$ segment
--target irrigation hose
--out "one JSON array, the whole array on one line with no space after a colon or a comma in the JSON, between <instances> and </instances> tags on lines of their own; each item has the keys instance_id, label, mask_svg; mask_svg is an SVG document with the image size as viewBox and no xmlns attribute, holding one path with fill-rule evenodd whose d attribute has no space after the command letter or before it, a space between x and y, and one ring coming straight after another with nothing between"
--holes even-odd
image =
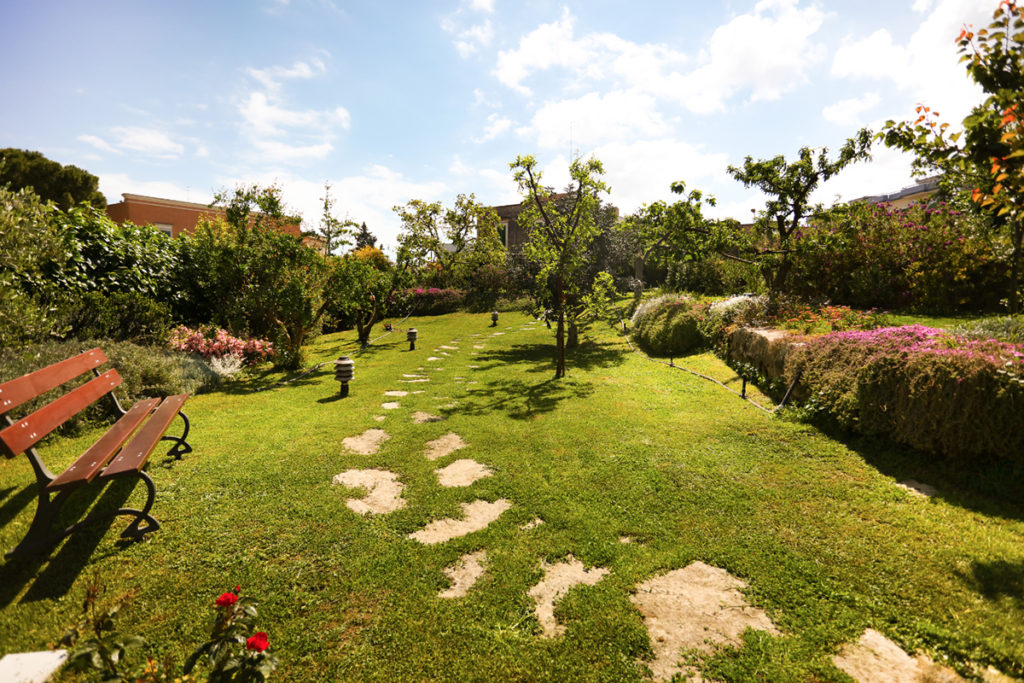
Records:
<instances>
[{"instance_id":1,"label":"irrigation hose","mask_svg":"<svg viewBox=\"0 0 1024 683\"><path fill-rule=\"evenodd\" d=\"M716 379L670 362L666 362L652 358L635 347L630 340L627 332L625 323L620 312L619 316L622 329L622 335L630 349L648 361L660 364L683 371L695 376L711 382L732 393L769 415L773 415L781 408L788 398L800 376L796 377L781 402L774 409L768 409L731 388Z\"/></svg>"}]
</instances>

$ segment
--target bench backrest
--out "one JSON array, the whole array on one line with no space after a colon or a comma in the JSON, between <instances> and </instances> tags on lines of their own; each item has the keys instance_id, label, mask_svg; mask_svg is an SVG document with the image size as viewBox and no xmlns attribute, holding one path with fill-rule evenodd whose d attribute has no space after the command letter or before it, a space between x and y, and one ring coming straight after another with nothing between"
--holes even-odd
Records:
<instances>
[{"instance_id":1,"label":"bench backrest","mask_svg":"<svg viewBox=\"0 0 1024 683\"><path fill-rule=\"evenodd\" d=\"M116 370L109 370L58 398L19 421L4 420L12 424L0 430L0 451L10 459L30 448L75 415L122 383L122 378ZM85 373L93 370L109 360L100 348L96 348L0 385L0 416Z\"/></svg>"}]
</instances>

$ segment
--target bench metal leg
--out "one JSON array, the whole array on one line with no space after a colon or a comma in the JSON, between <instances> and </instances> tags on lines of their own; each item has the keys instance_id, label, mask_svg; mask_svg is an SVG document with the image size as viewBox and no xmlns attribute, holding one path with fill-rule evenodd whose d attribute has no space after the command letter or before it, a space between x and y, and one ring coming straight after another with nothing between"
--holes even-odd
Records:
<instances>
[{"instance_id":1,"label":"bench metal leg","mask_svg":"<svg viewBox=\"0 0 1024 683\"><path fill-rule=\"evenodd\" d=\"M131 508L120 508L116 510L93 513L63 530L51 533L50 529L60 509L68 497L75 489L61 491L51 498L51 494L44 490L40 492L35 516L25 537L15 548L5 554L5 558L34 554L52 547L62 539L99 520L122 515L130 515L135 518L121 534L121 538L128 538L134 541L142 541L145 535L160 528L159 522L149 514L155 500L155 485L147 473L140 471L132 474L143 480L147 488L147 498L142 510Z\"/></svg>"},{"instance_id":2,"label":"bench metal leg","mask_svg":"<svg viewBox=\"0 0 1024 683\"><path fill-rule=\"evenodd\" d=\"M165 435L161 437L161 440L168 440L176 443L168 451L166 455L174 457L176 459L181 459L182 455L191 453L193 450L186 440L190 430L190 422L183 411L179 411L178 414L184 422L184 431L180 437Z\"/></svg>"}]
</instances>

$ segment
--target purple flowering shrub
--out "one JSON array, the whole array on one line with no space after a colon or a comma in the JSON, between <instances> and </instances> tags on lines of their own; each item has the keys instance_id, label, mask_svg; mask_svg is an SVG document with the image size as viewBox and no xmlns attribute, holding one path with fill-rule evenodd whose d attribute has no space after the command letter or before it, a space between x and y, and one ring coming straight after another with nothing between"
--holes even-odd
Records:
<instances>
[{"instance_id":1,"label":"purple flowering shrub","mask_svg":"<svg viewBox=\"0 0 1024 683\"><path fill-rule=\"evenodd\" d=\"M990 455L1021 459L1024 449L1024 345L983 339L972 339L925 326L915 325L833 333L805 339L806 344L786 360L787 383L798 375L809 408L829 414L843 426L861 433L883 435L921 450L944 456L963 457Z\"/></svg>"},{"instance_id":2,"label":"purple flowering shrub","mask_svg":"<svg viewBox=\"0 0 1024 683\"><path fill-rule=\"evenodd\" d=\"M898 210L886 204L877 205L858 203L838 206L816 217L795 235L794 267L787 286L790 292L799 296L822 298L856 307L911 307L944 310L991 310L999 307L999 300L1007 290L1006 246L976 217L961 213L943 203L934 208L918 205Z\"/></svg>"},{"instance_id":3,"label":"purple flowering shrub","mask_svg":"<svg viewBox=\"0 0 1024 683\"><path fill-rule=\"evenodd\" d=\"M197 354L208 360L221 359L229 355L239 357L248 365L256 365L275 355L274 343L266 340L256 339L244 340L233 336L225 330L210 326L193 329L180 325L171 331L169 346L173 350Z\"/></svg>"},{"instance_id":4,"label":"purple flowering shrub","mask_svg":"<svg viewBox=\"0 0 1024 683\"><path fill-rule=\"evenodd\" d=\"M424 288L423 287L406 290L406 294L413 309L414 315L439 315L454 312L462 306L465 296L463 291L452 289Z\"/></svg>"}]
</instances>

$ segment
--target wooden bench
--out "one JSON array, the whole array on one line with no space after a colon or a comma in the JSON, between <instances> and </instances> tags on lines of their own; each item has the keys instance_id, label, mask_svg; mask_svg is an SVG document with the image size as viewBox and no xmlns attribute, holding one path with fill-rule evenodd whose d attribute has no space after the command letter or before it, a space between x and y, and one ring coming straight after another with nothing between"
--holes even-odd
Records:
<instances>
[{"instance_id":1,"label":"wooden bench","mask_svg":"<svg viewBox=\"0 0 1024 683\"><path fill-rule=\"evenodd\" d=\"M142 470L158 442L165 440L174 442L167 455L179 458L192 450L188 443L189 421L181 409L189 394L140 400L127 410L122 408L112 391L123 382L117 370L111 369L101 373L97 368L108 361L102 349L96 348L0 385L0 452L11 459L24 452L32 464L37 483L38 502L34 518L25 537L17 547L7 553L7 557L35 553L53 546L62 538L99 519L123 514L135 517L120 536L132 540L141 540L145 534L157 530L160 524L149 513L155 499L155 487L151 478ZM106 397L120 416L112 426L70 466L58 476L50 472L36 449L36 444L82 410ZM72 492L92 483L103 485L113 478L137 477L146 484L148 495L142 510L128 508L97 512L62 530L52 530L60 508ZM19 420L12 419L10 411L90 371L93 378ZM181 437L165 435L178 414L185 423Z\"/></svg>"}]
</instances>

